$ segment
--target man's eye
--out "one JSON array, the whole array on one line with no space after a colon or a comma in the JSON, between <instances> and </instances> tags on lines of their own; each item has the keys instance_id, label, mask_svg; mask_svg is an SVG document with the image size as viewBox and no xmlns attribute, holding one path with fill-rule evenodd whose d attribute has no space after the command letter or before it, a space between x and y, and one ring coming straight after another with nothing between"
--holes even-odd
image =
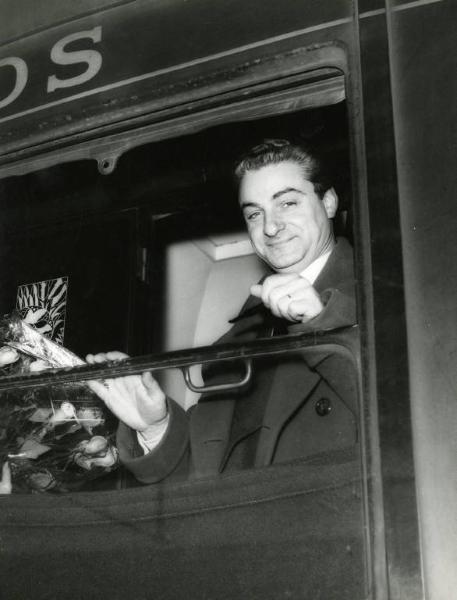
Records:
<instances>
[{"instance_id":1,"label":"man's eye","mask_svg":"<svg viewBox=\"0 0 457 600\"><path fill-rule=\"evenodd\" d=\"M259 211L255 211L257 212L253 212L246 215L246 219L249 221L251 221L255 220L259 217L260 213Z\"/></svg>"},{"instance_id":2,"label":"man's eye","mask_svg":"<svg viewBox=\"0 0 457 600\"><path fill-rule=\"evenodd\" d=\"M284 201L282 204L283 207L286 208L292 207L297 205L297 201L293 200L286 200L288 201Z\"/></svg>"}]
</instances>

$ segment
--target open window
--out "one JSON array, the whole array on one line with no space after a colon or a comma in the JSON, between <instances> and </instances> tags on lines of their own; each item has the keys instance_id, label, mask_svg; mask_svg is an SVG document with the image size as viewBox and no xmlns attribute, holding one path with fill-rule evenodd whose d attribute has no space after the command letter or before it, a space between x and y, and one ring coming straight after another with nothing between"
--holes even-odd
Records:
<instances>
[{"instance_id":1,"label":"open window","mask_svg":"<svg viewBox=\"0 0 457 600\"><path fill-rule=\"evenodd\" d=\"M6 241L1 255L4 277L0 300L2 315L16 309L21 317L84 359L85 354L119 349L133 357L130 361L77 367L68 371L28 374L30 360L24 357L6 370L0 384L3 414L0 444L2 458L10 456L13 472L13 495L5 501L20 507L12 526L37 525L28 543L36 548L50 527L55 535L61 555L70 557L77 551L93 557L95 541L103 528L103 552L110 564L110 589L118 589L121 558L139 547L153 562L156 574L144 571L135 589L173 598L203 583L208 597L242 597L246 588L253 597L277 598L281 595L351 599L365 597L369 583L364 440L358 326L343 329L274 336L268 333L217 344L241 309L251 284L268 273L251 248L238 205L232 174L233 163L242 152L263 138L296 138L319 145L331 165L341 207L334 225L337 233L352 242L351 148L343 76L335 69L323 69L306 76L295 75L276 82L273 92L266 85L242 100L229 95L189 117L181 116L145 129L118 144L119 155L113 163L80 161L57 164L2 181ZM207 410L207 422L214 422L213 406L235 396L240 399L236 422L252 421L258 430L247 453L239 454L235 443L220 457L217 465L209 458L201 470L183 478L178 464L169 470L173 477L135 477L117 463L116 420L84 383L140 373L150 368L166 393L182 409ZM250 403L253 390L267 390L282 400L295 400L280 427L289 428L288 438L273 446L256 442L278 423L273 407L265 425L262 402ZM86 450L96 437L105 439L94 468L88 463ZM71 549L63 529L64 521L80 527L81 537ZM303 435L302 422L314 431L317 446ZM246 432L233 426L228 434L236 439L246 437ZM62 509L62 517L48 513L56 501ZM299 450L290 454L290 439ZM184 576L176 582L176 570Z\"/></svg>"}]
</instances>

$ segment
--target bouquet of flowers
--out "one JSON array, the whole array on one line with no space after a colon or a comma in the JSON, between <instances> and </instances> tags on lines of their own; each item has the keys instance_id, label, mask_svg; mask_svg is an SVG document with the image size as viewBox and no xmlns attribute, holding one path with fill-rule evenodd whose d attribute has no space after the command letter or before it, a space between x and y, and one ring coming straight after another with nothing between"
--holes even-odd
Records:
<instances>
[{"instance_id":1,"label":"bouquet of flowers","mask_svg":"<svg viewBox=\"0 0 457 600\"><path fill-rule=\"evenodd\" d=\"M44 388L12 389L0 393L0 463L8 461L12 474L12 493L43 492L63 492L81 489L91 489L95 481L118 467L118 453L114 443L116 420L92 391L83 382L48 386ZM40 367L69 367L85 364L82 360L70 351L50 340L19 318L16 313L5 317L0 324L0 366L0 374L23 374L35 370L39 360Z\"/></svg>"}]
</instances>

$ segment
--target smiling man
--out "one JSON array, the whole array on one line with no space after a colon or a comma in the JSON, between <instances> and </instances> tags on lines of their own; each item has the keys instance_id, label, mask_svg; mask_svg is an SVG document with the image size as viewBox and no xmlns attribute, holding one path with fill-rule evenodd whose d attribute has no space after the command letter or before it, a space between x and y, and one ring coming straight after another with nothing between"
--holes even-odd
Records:
<instances>
[{"instance_id":1,"label":"smiling man","mask_svg":"<svg viewBox=\"0 0 457 600\"><path fill-rule=\"evenodd\" d=\"M355 375L350 363L340 355L321 351L311 363L299 352L292 355L258 360L254 366L254 381L242 392L219 394L217 398L205 397L187 413L166 396L150 373L90 384L119 419L118 446L121 460L137 479L147 484L177 477L216 475L223 472L267 465L299 458L310 460L354 448L357 440L357 408ZM239 200L254 249L270 268L273 273L251 287L251 295L237 317L232 320L233 326L217 343L240 342L277 334L324 330L353 325L356 321L352 249L346 240L334 238L332 220L338 207L338 198L317 158L301 147L285 140L268 140L254 148L238 163L235 173L239 184ZM227 363L221 368L209 367L203 373L206 383L229 378ZM87 357L91 363L123 358L123 353L112 352Z\"/></svg>"},{"instance_id":2,"label":"smiling man","mask_svg":"<svg viewBox=\"0 0 457 600\"><path fill-rule=\"evenodd\" d=\"M315 158L303 150L284 141L273 140L253 149L250 156L245 158L238 166L236 173L240 181L240 202L253 246L260 257L279 275L268 279L262 286L253 286L251 294L261 297L263 302L276 316L302 322L318 315L323 307L321 299L307 279L308 269L314 264L314 271L320 271L328 258L335 244L331 222L337 210L338 200L333 188L323 189L323 185L311 182L319 173L319 164Z\"/></svg>"},{"instance_id":3,"label":"smiling man","mask_svg":"<svg viewBox=\"0 0 457 600\"><path fill-rule=\"evenodd\" d=\"M260 299L273 315L293 323L307 324L317 329L326 329L355 323L354 277L353 272L352 250L346 240L340 239L337 244L334 234L332 220L338 208L338 197L321 163L316 156L303 148L284 140L269 140L254 148L237 164L236 173L239 183L239 198L251 241L256 252L276 274L266 278L263 282L252 286L251 294ZM318 283L325 283L316 288L313 284L319 279ZM322 282L320 276L322 271L326 276ZM332 255L328 268L324 268Z\"/></svg>"}]
</instances>

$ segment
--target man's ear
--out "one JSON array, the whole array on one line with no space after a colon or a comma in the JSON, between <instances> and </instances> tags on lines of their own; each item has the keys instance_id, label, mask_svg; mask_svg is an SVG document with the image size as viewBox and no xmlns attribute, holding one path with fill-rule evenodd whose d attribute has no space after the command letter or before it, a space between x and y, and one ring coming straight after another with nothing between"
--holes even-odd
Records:
<instances>
[{"instance_id":1,"label":"man's ear","mask_svg":"<svg viewBox=\"0 0 457 600\"><path fill-rule=\"evenodd\" d=\"M335 216L338 206L338 197L333 187L327 190L324 195L322 199L323 205L329 219L333 218Z\"/></svg>"}]
</instances>

